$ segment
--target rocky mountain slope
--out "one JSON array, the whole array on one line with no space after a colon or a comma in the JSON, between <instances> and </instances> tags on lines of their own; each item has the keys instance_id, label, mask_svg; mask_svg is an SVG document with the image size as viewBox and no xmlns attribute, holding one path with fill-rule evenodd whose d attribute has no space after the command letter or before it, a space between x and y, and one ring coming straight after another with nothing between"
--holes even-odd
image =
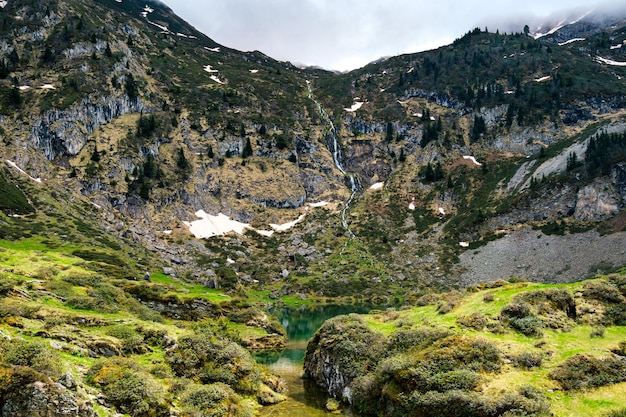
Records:
<instances>
[{"instance_id":1,"label":"rocky mountain slope","mask_svg":"<svg viewBox=\"0 0 626 417\"><path fill-rule=\"evenodd\" d=\"M577 232L599 230L599 246L607 238L615 248L624 247L623 222L625 198L623 138L624 76L624 28L617 17L608 25L587 25L586 39L559 43L518 33L489 33L476 29L438 50L390 58L346 74L300 69L255 52L244 53L219 45L185 23L161 3L62 1L7 1L3 9L0 101L3 171L8 182L25 175L41 180L41 192L60 187L98 207L93 226L139 243L161 255L163 268L226 288L242 285L255 290L271 289L272 295L390 297L475 281L504 278L515 272L547 281L578 280L598 266L604 269L624 264L624 254L618 250L585 252L585 262L564 264L555 253L536 265L525 250L517 265L494 269L492 257L481 258L475 249L488 243L497 249L507 236L525 235L531 227L553 236L555 247L576 248ZM587 156L591 139L614 133L615 140L603 140L594 156ZM230 230L249 231L220 237L215 233Z\"/></svg>"}]
</instances>

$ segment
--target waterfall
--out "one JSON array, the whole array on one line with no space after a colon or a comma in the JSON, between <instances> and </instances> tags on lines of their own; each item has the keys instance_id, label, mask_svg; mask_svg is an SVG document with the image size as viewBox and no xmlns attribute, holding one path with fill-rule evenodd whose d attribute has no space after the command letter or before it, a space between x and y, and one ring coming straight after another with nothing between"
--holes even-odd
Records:
<instances>
[{"instance_id":1,"label":"waterfall","mask_svg":"<svg viewBox=\"0 0 626 417\"><path fill-rule=\"evenodd\" d=\"M308 94L308 98L312 100L316 105L320 114L330 127L329 131L332 142L330 150L333 156L334 163L337 169L348 178L350 186L351 194L348 200L347 200L341 213L341 220L343 228L349 233L351 237L355 237L354 233L350 230L347 220L347 213L359 189L359 183L355 173L347 173L343 165L343 156L337 136L336 129L332 121L327 113L318 101L313 98L311 82L307 80Z\"/></svg>"}]
</instances>

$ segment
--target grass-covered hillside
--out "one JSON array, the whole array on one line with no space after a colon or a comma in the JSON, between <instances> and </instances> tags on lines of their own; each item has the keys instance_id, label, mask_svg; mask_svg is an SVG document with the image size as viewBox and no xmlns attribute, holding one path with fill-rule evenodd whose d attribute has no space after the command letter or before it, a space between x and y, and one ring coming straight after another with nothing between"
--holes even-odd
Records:
<instances>
[{"instance_id":1,"label":"grass-covered hillside","mask_svg":"<svg viewBox=\"0 0 626 417\"><path fill-rule=\"evenodd\" d=\"M256 363L246 348L285 346L284 331L280 323L254 306L247 297L212 289L187 276L176 277L172 271L163 268L163 261L130 239L120 239L99 228L100 209L84 200L75 199L59 190L49 189L19 173L2 170L0 186L5 197L0 215L0 407L7 416L110 416L122 414L134 416L168 416L175 412L182 416L203 415L223 415L250 416L260 405L282 401L285 382Z\"/></svg>"},{"instance_id":2,"label":"grass-covered hillside","mask_svg":"<svg viewBox=\"0 0 626 417\"><path fill-rule=\"evenodd\" d=\"M622 416L626 411L626 270L614 274L572 284L546 285L523 282L496 282L442 295L427 295L417 300L417 306L338 317L327 322L310 341L305 360L305 372L332 396L345 402L364 415L411 416Z\"/></svg>"}]
</instances>

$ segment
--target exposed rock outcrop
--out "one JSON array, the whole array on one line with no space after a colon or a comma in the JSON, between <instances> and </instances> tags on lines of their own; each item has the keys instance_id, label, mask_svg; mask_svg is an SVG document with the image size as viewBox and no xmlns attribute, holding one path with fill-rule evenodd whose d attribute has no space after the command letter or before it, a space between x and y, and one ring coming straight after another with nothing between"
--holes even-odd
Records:
<instances>
[{"instance_id":1,"label":"exposed rock outcrop","mask_svg":"<svg viewBox=\"0 0 626 417\"><path fill-rule=\"evenodd\" d=\"M131 99L126 96L117 97L107 96L92 96L82 100L79 104L66 110L52 109L47 111L33 122L29 135L29 142L42 150L48 159L52 160L59 156L65 155L74 156L78 154L87 142L87 137L99 127L122 115L146 110L140 99Z\"/></svg>"},{"instance_id":2,"label":"exposed rock outcrop","mask_svg":"<svg viewBox=\"0 0 626 417\"><path fill-rule=\"evenodd\" d=\"M45 376L24 367L14 367L5 376L3 385L10 387L1 392L0 404L1 408L0 412L2 417L95 417L96 415L91 404L78 398L77 395L61 384L53 382Z\"/></svg>"},{"instance_id":3,"label":"exposed rock outcrop","mask_svg":"<svg viewBox=\"0 0 626 417\"><path fill-rule=\"evenodd\" d=\"M597 179L592 183L584 187L578 192L575 212L574 217L580 221L594 221L606 219L620 211L622 198L616 190L608 177L602 177Z\"/></svg>"}]
</instances>

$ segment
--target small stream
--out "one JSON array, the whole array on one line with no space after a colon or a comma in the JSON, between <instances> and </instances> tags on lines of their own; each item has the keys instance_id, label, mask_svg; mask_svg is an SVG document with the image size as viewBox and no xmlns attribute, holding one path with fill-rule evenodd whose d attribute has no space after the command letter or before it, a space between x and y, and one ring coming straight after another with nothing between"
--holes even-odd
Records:
<instances>
[{"instance_id":1,"label":"small stream","mask_svg":"<svg viewBox=\"0 0 626 417\"><path fill-rule=\"evenodd\" d=\"M330 150L332 154L334 163L338 170L347 177L350 186L351 194L344 207L341 213L341 219L343 228L354 238L355 236L348 224L347 219L347 213L360 187L359 181L356 174L347 172L343 165L343 153L337 136L337 132L334 124L325 110L319 102L314 99L313 95L311 82L307 80L308 98L312 100L316 105L321 116L329 124L329 133L331 141Z\"/></svg>"},{"instance_id":2,"label":"small stream","mask_svg":"<svg viewBox=\"0 0 626 417\"><path fill-rule=\"evenodd\" d=\"M287 332L288 342L286 350L276 352L264 352L256 355L257 361L266 365L274 372L286 380L288 387L288 399L280 404L265 407L260 411L260 416L288 417L314 417L336 415L325 410L325 404L329 396L311 381L302 379L304 357L308 341L327 319L340 315L352 313L367 313L371 307L355 305L340 306L303 307L299 309L275 309L270 312L280 320ZM347 416L356 416L347 409L341 414Z\"/></svg>"}]
</instances>

